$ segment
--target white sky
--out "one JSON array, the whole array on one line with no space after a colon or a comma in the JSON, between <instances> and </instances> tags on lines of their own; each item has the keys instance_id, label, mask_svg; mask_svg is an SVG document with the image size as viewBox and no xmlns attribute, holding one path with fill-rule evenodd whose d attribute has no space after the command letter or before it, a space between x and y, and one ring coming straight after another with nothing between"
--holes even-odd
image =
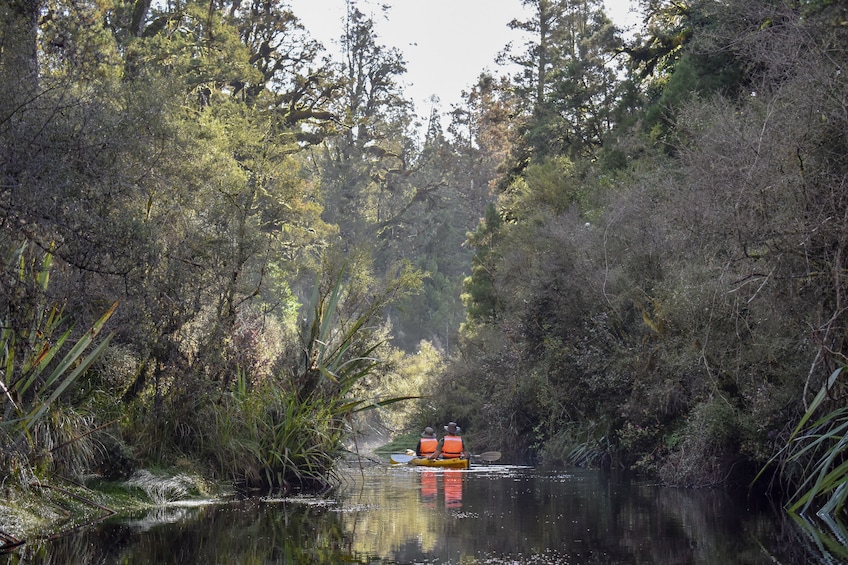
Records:
<instances>
[{"instance_id":1,"label":"white sky","mask_svg":"<svg viewBox=\"0 0 848 565\"><path fill-rule=\"evenodd\" d=\"M407 73L404 77L407 97L412 97L418 113L423 117L429 114L431 94L439 97L441 110L448 110L452 104L460 102L460 91L469 89L484 68L496 72L495 56L512 40L520 48L521 39L517 32L507 28L507 23L515 18L524 19L522 0L369 0L359 4L363 13L373 6L373 17L379 43L401 49L407 62ZM289 0L292 9L312 36L321 41L330 52L337 50L345 8L345 0ZM608 14L618 26L631 26L638 21L638 16L630 10L631 0L605 0ZM377 4L391 4L387 21Z\"/></svg>"}]
</instances>

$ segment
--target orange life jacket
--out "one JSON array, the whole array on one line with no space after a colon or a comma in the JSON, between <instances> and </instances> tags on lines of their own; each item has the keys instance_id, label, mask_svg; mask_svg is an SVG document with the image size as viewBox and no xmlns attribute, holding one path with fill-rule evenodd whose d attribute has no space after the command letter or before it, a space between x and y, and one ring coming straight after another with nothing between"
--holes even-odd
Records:
<instances>
[{"instance_id":1,"label":"orange life jacket","mask_svg":"<svg viewBox=\"0 0 848 565\"><path fill-rule=\"evenodd\" d=\"M425 457L431 455L436 452L438 441L436 438L420 438L419 447L419 451L418 455Z\"/></svg>"},{"instance_id":2,"label":"orange life jacket","mask_svg":"<svg viewBox=\"0 0 848 565\"><path fill-rule=\"evenodd\" d=\"M444 459L458 458L462 456L464 450L462 438L458 436L446 435L443 439L443 443L441 455Z\"/></svg>"}]
</instances>

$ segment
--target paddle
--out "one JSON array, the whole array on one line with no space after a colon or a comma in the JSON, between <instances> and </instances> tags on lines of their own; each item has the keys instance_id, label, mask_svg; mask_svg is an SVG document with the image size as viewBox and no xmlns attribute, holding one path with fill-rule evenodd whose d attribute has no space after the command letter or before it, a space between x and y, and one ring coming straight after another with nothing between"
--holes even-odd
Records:
<instances>
[{"instance_id":1,"label":"paddle","mask_svg":"<svg viewBox=\"0 0 848 565\"><path fill-rule=\"evenodd\" d=\"M413 455L403 454L391 454L390 457L391 463L396 464L403 463L407 463L415 457Z\"/></svg>"}]
</instances>

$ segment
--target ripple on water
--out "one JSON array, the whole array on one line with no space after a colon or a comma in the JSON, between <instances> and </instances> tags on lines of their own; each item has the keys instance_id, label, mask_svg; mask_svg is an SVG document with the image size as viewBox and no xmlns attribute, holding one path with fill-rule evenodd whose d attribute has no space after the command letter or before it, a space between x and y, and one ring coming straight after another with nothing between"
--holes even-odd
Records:
<instances>
[{"instance_id":1,"label":"ripple on water","mask_svg":"<svg viewBox=\"0 0 848 565\"><path fill-rule=\"evenodd\" d=\"M570 556L563 554L551 549L539 553L527 554L518 553L513 555L492 555L486 554L470 560L466 558L461 559L457 564L462 565L466 563L474 563L474 565L568 565L575 562ZM454 561L439 561L447 565L452 565Z\"/></svg>"},{"instance_id":2,"label":"ripple on water","mask_svg":"<svg viewBox=\"0 0 848 565\"><path fill-rule=\"evenodd\" d=\"M285 497L262 497L260 500L264 503L272 504L281 503L291 503L319 507L332 507L338 504L338 502L332 499L322 498L316 496L302 495L295 495L297 496Z\"/></svg>"}]
</instances>

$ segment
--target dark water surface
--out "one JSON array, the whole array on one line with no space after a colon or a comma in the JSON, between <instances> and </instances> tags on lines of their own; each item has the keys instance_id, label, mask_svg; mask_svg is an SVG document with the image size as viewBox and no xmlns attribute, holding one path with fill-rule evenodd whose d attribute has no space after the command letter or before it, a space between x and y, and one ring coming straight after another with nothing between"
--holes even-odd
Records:
<instances>
[{"instance_id":1,"label":"dark water surface","mask_svg":"<svg viewBox=\"0 0 848 565\"><path fill-rule=\"evenodd\" d=\"M0 563L161 564L380 563L473 564L711 564L838 563L839 547L829 547L775 507L718 491L698 491L664 488L591 471L544 472L530 468L492 465L464 471L382 466L351 470L342 487L328 498L264 498L196 505L172 505L142 515L118 517L54 540L32 540L17 552L0 557Z\"/></svg>"}]
</instances>

